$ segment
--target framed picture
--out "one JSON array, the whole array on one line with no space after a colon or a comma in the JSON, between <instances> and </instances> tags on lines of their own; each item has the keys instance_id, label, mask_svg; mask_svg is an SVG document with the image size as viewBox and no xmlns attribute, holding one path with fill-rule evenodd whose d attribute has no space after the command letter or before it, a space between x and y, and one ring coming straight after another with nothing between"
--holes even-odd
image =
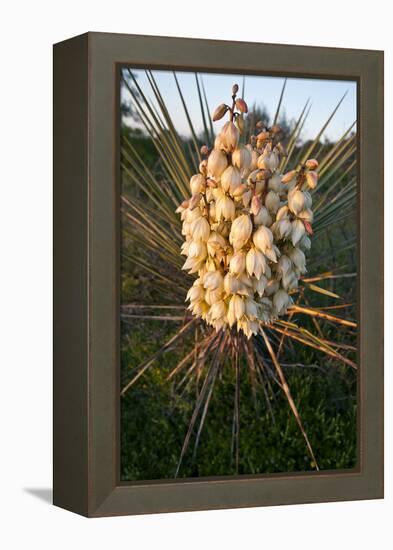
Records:
<instances>
[{"instance_id":1,"label":"framed picture","mask_svg":"<svg viewBox=\"0 0 393 550\"><path fill-rule=\"evenodd\" d=\"M374 51L90 33L54 45L54 504L90 517L377 498L383 497L383 52Z\"/></svg>"}]
</instances>

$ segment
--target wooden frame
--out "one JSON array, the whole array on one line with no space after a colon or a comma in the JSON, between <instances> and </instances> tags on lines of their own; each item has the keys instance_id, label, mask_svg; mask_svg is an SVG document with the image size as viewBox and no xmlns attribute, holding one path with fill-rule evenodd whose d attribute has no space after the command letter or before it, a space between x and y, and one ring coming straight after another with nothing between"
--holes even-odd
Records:
<instances>
[{"instance_id":1,"label":"wooden frame","mask_svg":"<svg viewBox=\"0 0 393 550\"><path fill-rule=\"evenodd\" d=\"M383 494L383 52L356 50L93 33L89 33L54 45L54 504L89 517L329 501L382 498ZM359 439L360 461L355 470L314 473L145 482L126 484L119 481L119 160L118 80L121 65L294 76L358 80L359 206L359 346L360 380Z\"/></svg>"}]
</instances>

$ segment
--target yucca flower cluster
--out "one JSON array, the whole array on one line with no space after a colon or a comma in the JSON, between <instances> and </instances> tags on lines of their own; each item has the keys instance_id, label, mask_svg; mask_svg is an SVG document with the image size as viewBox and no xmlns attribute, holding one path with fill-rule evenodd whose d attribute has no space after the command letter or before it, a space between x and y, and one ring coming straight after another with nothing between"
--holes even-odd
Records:
<instances>
[{"instance_id":1,"label":"yucca flower cluster","mask_svg":"<svg viewBox=\"0 0 393 550\"><path fill-rule=\"evenodd\" d=\"M213 121L221 119L228 113L229 118L216 138L213 150L203 146L199 172L190 178L191 197L182 203L177 210L181 215L184 241L180 252L187 257L182 269L198 275L187 295L191 312L219 330L225 327L235 327L250 337L258 332L260 326L286 314L288 307L292 304L291 291L297 288L300 276L306 272L306 251L310 249L313 217L311 196L309 190L316 188L318 161L311 159L283 175L278 168L286 151L282 144L283 132L277 124L269 128L257 123L258 134L250 138L249 143L241 145L239 141L244 128L244 117L248 110L245 100L237 97L238 87L235 83L232 89L232 105L220 104L213 114Z\"/></svg>"}]
</instances>

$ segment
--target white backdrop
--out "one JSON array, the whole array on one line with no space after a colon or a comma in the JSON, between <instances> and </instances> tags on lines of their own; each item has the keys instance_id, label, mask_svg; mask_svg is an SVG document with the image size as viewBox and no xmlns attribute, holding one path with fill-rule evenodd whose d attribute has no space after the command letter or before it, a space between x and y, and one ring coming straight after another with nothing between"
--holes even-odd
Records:
<instances>
[{"instance_id":1,"label":"white backdrop","mask_svg":"<svg viewBox=\"0 0 393 550\"><path fill-rule=\"evenodd\" d=\"M1 337L0 420L1 451L0 456L0 543L3 548L66 549L71 547L163 549L198 548L240 549L272 547L276 549L384 549L392 547L392 454L391 357L391 323L387 323L386 368L387 409L386 430L386 500L325 504L87 520L49 505L51 481L51 232L51 82L52 44L87 30L331 46L384 49L386 53L386 152L386 205L393 199L391 171L392 132L392 29L386 1L378 0L366 4L355 0L321 2L298 0L232 2L169 0L156 2L72 0L52 2L15 0L3 4L1 12L0 161L0 259L0 333ZM387 210L386 241L389 250L392 236L391 214ZM389 275L386 292L388 311L393 306ZM386 260L388 275L392 266L390 248Z\"/></svg>"}]
</instances>

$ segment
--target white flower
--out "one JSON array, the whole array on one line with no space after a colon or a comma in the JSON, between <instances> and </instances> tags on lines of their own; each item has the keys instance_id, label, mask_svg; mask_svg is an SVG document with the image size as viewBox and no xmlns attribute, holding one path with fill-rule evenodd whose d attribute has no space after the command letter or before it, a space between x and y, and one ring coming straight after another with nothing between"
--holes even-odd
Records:
<instances>
[{"instance_id":1,"label":"white flower","mask_svg":"<svg viewBox=\"0 0 393 550\"><path fill-rule=\"evenodd\" d=\"M307 208L307 209L301 211L298 215L298 217L307 222L312 223L313 221L313 214L312 210L311 210Z\"/></svg>"},{"instance_id":2,"label":"white flower","mask_svg":"<svg viewBox=\"0 0 393 550\"><path fill-rule=\"evenodd\" d=\"M260 279L262 274L266 272L266 259L263 253L258 250L251 248L248 252L246 256L246 266L247 272L251 278L254 274L257 279Z\"/></svg>"},{"instance_id":3,"label":"white flower","mask_svg":"<svg viewBox=\"0 0 393 550\"><path fill-rule=\"evenodd\" d=\"M224 278L224 289L225 291L228 295L237 293L241 288L242 286L241 280L230 273L227 273Z\"/></svg>"},{"instance_id":4,"label":"white flower","mask_svg":"<svg viewBox=\"0 0 393 550\"><path fill-rule=\"evenodd\" d=\"M288 218L283 218L273 224L272 229L275 235L278 239L284 239L290 237L292 233L292 224Z\"/></svg>"},{"instance_id":5,"label":"white flower","mask_svg":"<svg viewBox=\"0 0 393 550\"><path fill-rule=\"evenodd\" d=\"M207 242L207 250L210 256L215 256L217 252L221 251L225 248L227 243L226 242L225 238L217 232L212 231Z\"/></svg>"},{"instance_id":6,"label":"white flower","mask_svg":"<svg viewBox=\"0 0 393 550\"><path fill-rule=\"evenodd\" d=\"M227 166L228 164L227 158L225 154L219 149L214 148L210 154L208 159L207 168L208 175L209 175L215 178L219 178Z\"/></svg>"},{"instance_id":7,"label":"white flower","mask_svg":"<svg viewBox=\"0 0 393 550\"><path fill-rule=\"evenodd\" d=\"M299 271L301 273L305 273L306 271L306 259L303 251L296 247L289 251L288 255L295 266Z\"/></svg>"},{"instance_id":8,"label":"white flower","mask_svg":"<svg viewBox=\"0 0 393 550\"><path fill-rule=\"evenodd\" d=\"M235 320L240 320L241 318L245 313L245 304L243 298L237 295L233 295L229 302L228 313L228 315L230 311L232 313Z\"/></svg>"},{"instance_id":9,"label":"white flower","mask_svg":"<svg viewBox=\"0 0 393 550\"><path fill-rule=\"evenodd\" d=\"M252 194L251 190L246 190L242 195L242 201L245 208L247 208L249 205L251 200Z\"/></svg>"},{"instance_id":10,"label":"white flower","mask_svg":"<svg viewBox=\"0 0 393 550\"><path fill-rule=\"evenodd\" d=\"M251 220L249 216L244 214L236 218L232 223L232 224L229 236L229 241L234 247L235 251L240 249L246 244L250 237L252 232L252 224Z\"/></svg>"},{"instance_id":11,"label":"white flower","mask_svg":"<svg viewBox=\"0 0 393 550\"><path fill-rule=\"evenodd\" d=\"M259 214L254 215L254 223L257 225L261 225L270 226L272 222L272 219L266 207L262 205L258 213Z\"/></svg>"},{"instance_id":12,"label":"white flower","mask_svg":"<svg viewBox=\"0 0 393 550\"><path fill-rule=\"evenodd\" d=\"M306 181L310 189L315 189L317 185L318 179L318 175L316 172L312 171L308 171L306 174Z\"/></svg>"},{"instance_id":13,"label":"white flower","mask_svg":"<svg viewBox=\"0 0 393 550\"><path fill-rule=\"evenodd\" d=\"M299 242L298 245L301 249L305 251L310 250L311 246L311 242L310 238L306 235L304 235Z\"/></svg>"},{"instance_id":14,"label":"white flower","mask_svg":"<svg viewBox=\"0 0 393 550\"><path fill-rule=\"evenodd\" d=\"M187 294L187 298L186 299L192 302L195 301L200 301L204 299L204 295L205 293L203 287L194 283L194 284L189 290Z\"/></svg>"},{"instance_id":15,"label":"white flower","mask_svg":"<svg viewBox=\"0 0 393 550\"><path fill-rule=\"evenodd\" d=\"M205 300L207 304L212 305L218 301L222 299L223 291L220 287L216 289L207 289L205 295Z\"/></svg>"},{"instance_id":16,"label":"white flower","mask_svg":"<svg viewBox=\"0 0 393 550\"><path fill-rule=\"evenodd\" d=\"M198 276L187 294L188 308L192 313L214 327L216 331L234 326L249 338L259 331L260 323L270 323L285 313L292 301L288 293L297 288L301 274L306 272L306 260L304 251L310 249L313 217L311 193L303 188L314 189L317 181L318 162L311 158L305 166L282 175L278 170L283 149L280 143L273 147L268 131L262 132L246 146L239 145L239 130L231 120L225 124L217 137L212 152L205 146L200 152L205 159L200 162L199 173L190 178L191 196L185 199L177 209L182 223L181 231L185 238L180 251L187 258L182 268ZM229 109L226 104L221 104L214 116L219 117Z\"/></svg>"},{"instance_id":17,"label":"white flower","mask_svg":"<svg viewBox=\"0 0 393 550\"><path fill-rule=\"evenodd\" d=\"M216 205L216 216L219 221L222 217L225 220L234 220L235 216L235 205L232 199L224 195L221 199L217 200Z\"/></svg>"},{"instance_id":18,"label":"white flower","mask_svg":"<svg viewBox=\"0 0 393 550\"><path fill-rule=\"evenodd\" d=\"M305 198L303 192L295 188L293 190L289 192L288 197L288 206L291 211L297 215L304 207Z\"/></svg>"},{"instance_id":19,"label":"white flower","mask_svg":"<svg viewBox=\"0 0 393 550\"><path fill-rule=\"evenodd\" d=\"M268 189L273 191L277 193L280 193L282 189L281 176L277 173L276 173L272 175L273 176L269 179L268 188Z\"/></svg>"},{"instance_id":20,"label":"white flower","mask_svg":"<svg viewBox=\"0 0 393 550\"><path fill-rule=\"evenodd\" d=\"M242 274L244 272L246 265L246 256L244 252L242 251L238 251L232 257L229 264L229 272L234 275L238 276Z\"/></svg>"},{"instance_id":21,"label":"white flower","mask_svg":"<svg viewBox=\"0 0 393 550\"><path fill-rule=\"evenodd\" d=\"M247 147L241 146L233 150L232 157L232 164L240 170L247 170L250 168L252 160L252 155L250 151Z\"/></svg>"},{"instance_id":22,"label":"white flower","mask_svg":"<svg viewBox=\"0 0 393 550\"><path fill-rule=\"evenodd\" d=\"M265 204L268 210L274 213L276 213L280 206L280 198L278 194L277 193L273 191L269 191L266 196L265 200Z\"/></svg>"},{"instance_id":23,"label":"white flower","mask_svg":"<svg viewBox=\"0 0 393 550\"><path fill-rule=\"evenodd\" d=\"M228 166L221 175L221 186L224 191L227 192L231 191L231 194L241 183L241 175L239 169L233 166Z\"/></svg>"},{"instance_id":24,"label":"white flower","mask_svg":"<svg viewBox=\"0 0 393 550\"><path fill-rule=\"evenodd\" d=\"M236 148L238 144L239 138L239 131L233 122L229 121L229 122L225 123L220 133L220 137L221 143L226 152L233 152Z\"/></svg>"},{"instance_id":25,"label":"white flower","mask_svg":"<svg viewBox=\"0 0 393 550\"><path fill-rule=\"evenodd\" d=\"M201 240L206 242L208 240L210 233L210 225L205 217L199 217L191 223L190 232L192 236L195 241Z\"/></svg>"},{"instance_id":26,"label":"white flower","mask_svg":"<svg viewBox=\"0 0 393 550\"><path fill-rule=\"evenodd\" d=\"M270 296L277 292L279 288L279 282L273 279L270 279L265 286L265 294L268 296Z\"/></svg>"},{"instance_id":27,"label":"white flower","mask_svg":"<svg viewBox=\"0 0 393 550\"><path fill-rule=\"evenodd\" d=\"M190 274L198 272L203 266L204 264L204 260L202 259L196 258L192 258L188 257L185 263L183 264L182 269L188 271Z\"/></svg>"},{"instance_id":28,"label":"white flower","mask_svg":"<svg viewBox=\"0 0 393 550\"><path fill-rule=\"evenodd\" d=\"M214 290L219 288L223 286L223 277L220 271L210 271L205 274L205 275L203 279L203 286L207 289Z\"/></svg>"},{"instance_id":29,"label":"white flower","mask_svg":"<svg viewBox=\"0 0 393 550\"><path fill-rule=\"evenodd\" d=\"M200 193L204 190L205 186L205 179L203 175L199 174L192 176L190 180L190 185L191 191L193 195Z\"/></svg>"},{"instance_id":30,"label":"white flower","mask_svg":"<svg viewBox=\"0 0 393 550\"><path fill-rule=\"evenodd\" d=\"M191 241L188 250L188 256L191 258L198 258L202 259L206 258L207 254L207 248L205 243L201 241Z\"/></svg>"},{"instance_id":31,"label":"white flower","mask_svg":"<svg viewBox=\"0 0 393 550\"><path fill-rule=\"evenodd\" d=\"M274 294L273 299L273 303L274 307L279 315L280 315L285 312L287 308L290 303L290 298L289 296L284 290L280 289Z\"/></svg>"},{"instance_id":32,"label":"white flower","mask_svg":"<svg viewBox=\"0 0 393 550\"><path fill-rule=\"evenodd\" d=\"M262 275L259 279L254 279L253 284L254 292L258 294L261 298L263 296L265 289L266 286L268 281L266 277Z\"/></svg>"},{"instance_id":33,"label":"white flower","mask_svg":"<svg viewBox=\"0 0 393 550\"><path fill-rule=\"evenodd\" d=\"M271 231L266 227L262 225L256 231L253 236L253 241L255 245L261 252L265 253L267 249L271 247L273 242L273 235Z\"/></svg>"},{"instance_id":34,"label":"white flower","mask_svg":"<svg viewBox=\"0 0 393 550\"><path fill-rule=\"evenodd\" d=\"M279 249L273 245L271 248L267 248L264 253L267 258L271 261L273 262L277 262L277 256L281 255L280 254Z\"/></svg>"},{"instance_id":35,"label":"white flower","mask_svg":"<svg viewBox=\"0 0 393 550\"><path fill-rule=\"evenodd\" d=\"M289 210L287 205L283 205L285 206L280 207L276 214L276 221L279 221L283 219L287 219L289 214Z\"/></svg>"},{"instance_id":36,"label":"white flower","mask_svg":"<svg viewBox=\"0 0 393 550\"><path fill-rule=\"evenodd\" d=\"M245 305L245 313L247 317L251 320L255 320L258 316L257 306L254 300L247 298L244 303Z\"/></svg>"},{"instance_id":37,"label":"white flower","mask_svg":"<svg viewBox=\"0 0 393 550\"><path fill-rule=\"evenodd\" d=\"M226 307L224 301L220 300L220 301L215 302L211 307L209 312L212 320L220 319L226 315Z\"/></svg>"},{"instance_id":38,"label":"white flower","mask_svg":"<svg viewBox=\"0 0 393 550\"><path fill-rule=\"evenodd\" d=\"M297 219L292 222L292 242L295 247L297 243L298 243L305 233L305 228L303 222L299 219Z\"/></svg>"},{"instance_id":39,"label":"white flower","mask_svg":"<svg viewBox=\"0 0 393 550\"><path fill-rule=\"evenodd\" d=\"M284 276L290 271L292 267L292 263L290 259L285 255L282 255L279 260L278 263L278 268Z\"/></svg>"}]
</instances>

